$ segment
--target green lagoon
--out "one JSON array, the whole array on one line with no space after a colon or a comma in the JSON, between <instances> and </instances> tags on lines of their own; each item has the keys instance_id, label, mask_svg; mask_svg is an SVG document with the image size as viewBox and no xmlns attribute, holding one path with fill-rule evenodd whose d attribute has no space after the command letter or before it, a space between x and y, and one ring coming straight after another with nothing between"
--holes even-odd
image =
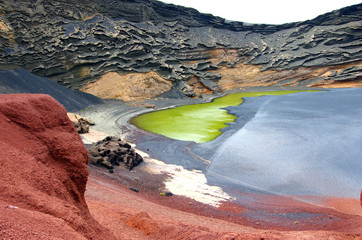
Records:
<instances>
[{"instance_id":1,"label":"green lagoon","mask_svg":"<svg viewBox=\"0 0 362 240\"><path fill-rule=\"evenodd\" d=\"M218 98L209 103L186 105L164 110L156 111L140 115L135 117L130 120L130 123L144 130L178 140L191 141L198 143L203 143L213 140L223 133L221 129L228 126L227 124L235 121L236 117L230 114L225 110L223 108L240 105L245 97L257 97L267 95L283 95L306 91L300 90L293 90L290 91L251 92L235 93Z\"/></svg>"}]
</instances>

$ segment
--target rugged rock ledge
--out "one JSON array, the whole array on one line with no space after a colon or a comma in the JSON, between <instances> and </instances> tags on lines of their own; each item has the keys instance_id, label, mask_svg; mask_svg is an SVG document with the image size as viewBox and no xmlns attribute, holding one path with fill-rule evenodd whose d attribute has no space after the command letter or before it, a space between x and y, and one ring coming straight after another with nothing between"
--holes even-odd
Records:
<instances>
[{"instance_id":1,"label":"rugged rock ledge","mask_svg":"<svg viewBox=\"0 0 362 240\"><path fill-rule=\"evenodd\" d=\"M0 26L1 30L0 43L0 67L5 68L22 67L40 76L46 76L68 87L79 89L111 72L124 76L128 73L147 74L137 84L143 87L150 83L148 74L153 71L157 72L162 78L173 82L174 87L190 96L195 96L207 92L221 90L224 86L225 70L238 72L242 69L254 65L257 70L254 78L247 79L249 85L266 85L275 84L278 78L266 79L260 82L260 75L264 75L265 70L276 71L285 76L282 84L309 84L336 81L361 81L359 71L362 59L361 40L362 4L356 5L322 15L310 21L278 25L254 25L238 22L229 22L223 19L200 13L193 9L170 5L151 0L126 1L128 0L104 1L93 0L86 2L74 1L30 1L0 0ZM122 86L133 87L128 77L118 80L124 82ZM245 78L242 74L237 79L240 83L233 87L243 87ZM324 72L319 75L320 69L332 67L334 72ZM290 71L299 71L298 76L287 77ZM147 98L140 90L135 99L142 97ZM351 67L358 70L353 72L346 69ZM158 87L157 82L150 82ZM343 76L338 75L343 70Z\"/></svg>"},{"instance_id":2,"label":"rugged rock ledge","mask_svg":"<svg viewBox=\"0 0 362 240\"><path fill-rule=\"evenodd\" d=\"M0 147L1 151L0 178L1 182L0 189L0 224L0 239L9 239L115 239L111 233L96 222L89 212L84 196L88 174L87 165L89 159L87 151L73 125L67 116L66 110L50 96L43 95L17 94L19 95L0 95Z\"/></svg>"}]
</instances>

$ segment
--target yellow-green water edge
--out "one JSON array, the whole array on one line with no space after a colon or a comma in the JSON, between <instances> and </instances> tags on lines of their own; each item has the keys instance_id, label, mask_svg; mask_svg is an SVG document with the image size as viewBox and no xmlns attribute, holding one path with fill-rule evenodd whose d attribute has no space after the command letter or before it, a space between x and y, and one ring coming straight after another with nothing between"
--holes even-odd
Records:
<instances>
[{"instance_id":1,"label":"yellow-green water edge","mask_svg":"<svg viewBox=\"0 0 362 240\"><path fill-rule=\"evenodd\" d=\"M130 123L144 130L175 139L187 141L193 141L197 143L203 143L213 140L222 134L221 129L228 126L226 123L233 122L236 118L236 116L230 114L225 110L221 108L240 105L245 97L257 97L267 95L284 95L299 92L306 92L302 90L291 90L289 91L252 92L236 93L230 94L216 99L209 103L186 105L174 108L152 112L140 115L135 117L130 120ZM310 90L307 92L314 91L315 90Z\"/></svg>"}]
</instances>

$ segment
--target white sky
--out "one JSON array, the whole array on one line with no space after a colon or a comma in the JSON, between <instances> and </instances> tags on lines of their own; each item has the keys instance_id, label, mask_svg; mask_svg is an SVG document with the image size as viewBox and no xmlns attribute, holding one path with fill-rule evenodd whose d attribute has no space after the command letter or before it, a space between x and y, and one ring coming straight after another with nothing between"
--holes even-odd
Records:
<instances>
[{"instance_id":1,"label":"white sky","mask_svg":"<svg viewBox=\"0 0 362 240\"><path fill-rule=\"evenodd\" d=\"M209 13L230 20L252 23L280 24L306 20L315 18L319 15L348 6L361 3L361 0L161 0L162 2L185 6L194 8L203 13Z\"/></svg>"}]
</instances>

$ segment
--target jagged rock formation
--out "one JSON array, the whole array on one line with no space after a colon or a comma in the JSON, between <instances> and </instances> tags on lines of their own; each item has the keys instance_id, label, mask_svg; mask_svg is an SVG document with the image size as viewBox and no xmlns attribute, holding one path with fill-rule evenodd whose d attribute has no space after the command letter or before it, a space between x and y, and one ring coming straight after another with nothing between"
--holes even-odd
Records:
<instances>
[{"instance_id":1,"label":"jagged rock formation","mask_svg":"<svg viewBox=\"0 0 362 240\"><path fill-rule=\"evenodd\" d=\"M352 6L320 16L309 21L279 25L254 25L238 22L229 22L217 17L200 13L192 9L166 4L152 0L144 0L130 1L126 0L106 1L93 0L87 2L61 0L56 2L47 0L31 1L0 0L0 27L2 33L0 37L0 65L4 68L21 67L41 76L46 76L68 87L79 89L113 71L123 77L127 73L141 73L146 80L150 72L155 71L165 80L173 81L174 86L182 90L189 96L196 96L203 93L220 90L226 85L222 81L228 80L225 71L237 73L251 65L256 65L256 78L266 70L275 71L285 76L296 69L304 67L296 76L284 77L282 84L291 84L306 80L304 85L327 80L344 81L357 81L361 79L358 72L344 70L345 66L360 68L362 57L361 40L362 4ZM229 84L229 87L275 84L279 78L279 74L274 74L274 78L259 80L254 84L254 78L247 78L249 84L244 84L245 76L237 76L238 84ZM331 72L318 69L336 65ZM343 70L344 78L332 76Z\"/></svg>"},{"instance_id":2,"label":"jagged rock formation","mask_svg":"<svg viewBox=\"0 0 362 240\"><path fill-rule=\"evenodd\" d=\"M87 164L89 160L88 154L81 140L72 123L67 116L66 111L58 102L48 95L40 94L8 94L0 96L0 148L1 152L0 177L0 205L1 239L116 239L106 228L98 224L89 212L84 196L88 175Z\"/></svg>"},{"instance_id":3,"label":"jagged rock formation","mask_svg":"<svg viewBox=\"0 0 362 240\"><path fill-rule=\"evenodd\" d=\"M89 132L89 128L91 125L95 125L96 124L92 121L88 119L77 114L71 113L67 113L67 115L74 125L74 126L79 134L87 133Z\"/></svg>"},{"instance_id":4,"label":"jagged rock formation","mask_svg":"<svg viewBox=\"0 0 362 240\"><path fill-rule=\"evenodd\" d=\"M116 166L119 166L121 162L127 169L131 170L142 162L143 158L139 155L131 145L117 137L108 136L104 139L98 142L92 147L89 149L90 163L94 164L94 165L107 167L108 169L112 169Z\"/></svg>"}]
</instances>

